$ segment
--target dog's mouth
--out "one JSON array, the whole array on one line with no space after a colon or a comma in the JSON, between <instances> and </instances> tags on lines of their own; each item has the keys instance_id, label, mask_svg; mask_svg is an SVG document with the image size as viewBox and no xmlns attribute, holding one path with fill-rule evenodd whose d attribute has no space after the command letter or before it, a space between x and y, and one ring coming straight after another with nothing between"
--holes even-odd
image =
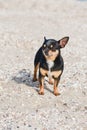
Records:
<instances>
[{"instance_id":1,"label":"dog's mouth","mask_svg":"<svg viewBox=\"0 0 87 130\"><path fill-rule=\"evenodd\" d=\"M45 57L49 57L53 56L53 53L49 51L43 51L43 53Z\"/></svg>"},{"instance_id":2,"label":"dog's mouth","mask_svg":"<svg viewBox=\"0 0 87 130\"><path fill-rule=\"evenodd\" d=\"M59 52L56 50L57 51L52 52L54 51L49 51L47 52L43 51L43 53L46 59L48 59L52 60L50 59L54 60L57 56Z\"/></svg>"},{"instance_id":3,"label":"dog's mouth","mask_svg":"<svg viewBox=\"0 0 87 130\"><path fill-rule=\"evenodd\" d=\"M54 55L52 54L48 54L50 53L44 55L47 57L52 57Z\"/></svg>"}]
</instances>

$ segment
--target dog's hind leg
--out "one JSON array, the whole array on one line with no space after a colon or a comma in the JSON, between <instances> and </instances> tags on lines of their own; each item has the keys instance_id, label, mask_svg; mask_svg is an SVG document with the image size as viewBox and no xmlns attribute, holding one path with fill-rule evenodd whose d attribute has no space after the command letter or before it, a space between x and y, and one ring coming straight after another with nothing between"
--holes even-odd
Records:
<instances>
[{"instance_id":1,"label":"dog's hind leg","mask_svg":"<svg viewBox=\"0 0 87 130\"><path fill-rule=\"evenodd\" d=\"M37 81L37 73L39 66L39 62L34 68L34 73L33 80L34 82Z\"/></svg>"},{"instance_id":2,"label":"dog's hind leg","mask_svg":"<svg viewBox=\"0 0 87 130\"><path fill-rule=\"evenodd\" d=\"M35 56L34 63L34 74L33 81L37 81L37 71L39 67L40 63L40 61L42 54L42 48L40 48L36 54Z\"/></svg>"}]
</instances>

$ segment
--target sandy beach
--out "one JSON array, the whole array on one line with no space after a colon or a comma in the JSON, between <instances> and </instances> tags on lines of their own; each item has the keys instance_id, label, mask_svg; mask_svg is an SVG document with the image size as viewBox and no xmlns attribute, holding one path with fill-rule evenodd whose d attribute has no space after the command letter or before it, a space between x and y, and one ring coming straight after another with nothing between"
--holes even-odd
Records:
<instances>
[{"instance_id":1,"label":"sandy beach","mask_svg":"<svg viewBox=\"0 0 87 130\"><path fill-rule=\"evenodd\" d=\"M87 39L87 0L60 0L62 1L56 0L37 0L39 1L33 0L0 0L0 130L87 130ZM34 58L36 52L42 44L44 39L44 36L58 40L65 36L69 36L70 40L65 48L61 50L65 65L64 70L59 86L59 90L61 95L56 97L53 93L53 86L48 84L45 80L45 96L38 95L39 86L39 82L32 82L34 66L33 64Z\"/></svg>"}]
</instances>

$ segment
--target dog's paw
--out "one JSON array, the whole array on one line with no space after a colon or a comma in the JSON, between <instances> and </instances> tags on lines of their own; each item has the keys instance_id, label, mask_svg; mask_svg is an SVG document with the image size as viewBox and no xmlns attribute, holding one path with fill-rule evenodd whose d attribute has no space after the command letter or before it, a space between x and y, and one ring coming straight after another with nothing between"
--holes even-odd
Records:
<instances>
[{"instance_id":1,"label":"dog's paw","mask_svg":"<svg viewBox=\"0 0 87 130\"><path fill-rule=\"evenodd\" d=\"M39 91L39 93L40 95L44 95L44 92L43 91Z\"/></svg>"},{"instance_id":2,"label":"dog's paw","mask_svg":"<svg viewBox=\"0 0 87 130\"><path fill-rule=\"evenodd\" d=\"M35 78L33 78L32 81L34 82L39 81Z\"/></svg>"},{"instance_id":3,"label":"dog's paw","mask_svg":"<svg viewBox=\"0 0 87 130\"><path fill-rule=\"evenodd\" d=\"M55 97L56 96L59 96L61 94L58 92L54 92Z\"/></svg>"}]
</instances>

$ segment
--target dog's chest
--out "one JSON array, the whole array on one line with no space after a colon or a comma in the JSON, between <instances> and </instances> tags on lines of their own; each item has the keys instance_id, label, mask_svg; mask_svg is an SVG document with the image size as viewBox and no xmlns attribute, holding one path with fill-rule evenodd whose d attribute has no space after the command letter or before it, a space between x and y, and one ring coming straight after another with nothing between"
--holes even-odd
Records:
<instances>
[{"instance_id":1,"label":"dog's chest","mask_svg":"<svg viewBox=\"0 0 87 130\"><path fill-rule=\"evenodd\" d=\"M49 70L54 66L54 62L49 60L50 61L47 61L48 66Z\"/></svg>"},{"instance_id":2,"label":"dog's chest","mask_svg":"<svg viewBox=\"0 0 87 130\"><path fill-rule=\"evenodd\" d=\"M47 61L49 71L48 69L48 77L51 78L52 76L51 69L54 65L54 62L52 61Z\"/></svg>"}]
</instances>

